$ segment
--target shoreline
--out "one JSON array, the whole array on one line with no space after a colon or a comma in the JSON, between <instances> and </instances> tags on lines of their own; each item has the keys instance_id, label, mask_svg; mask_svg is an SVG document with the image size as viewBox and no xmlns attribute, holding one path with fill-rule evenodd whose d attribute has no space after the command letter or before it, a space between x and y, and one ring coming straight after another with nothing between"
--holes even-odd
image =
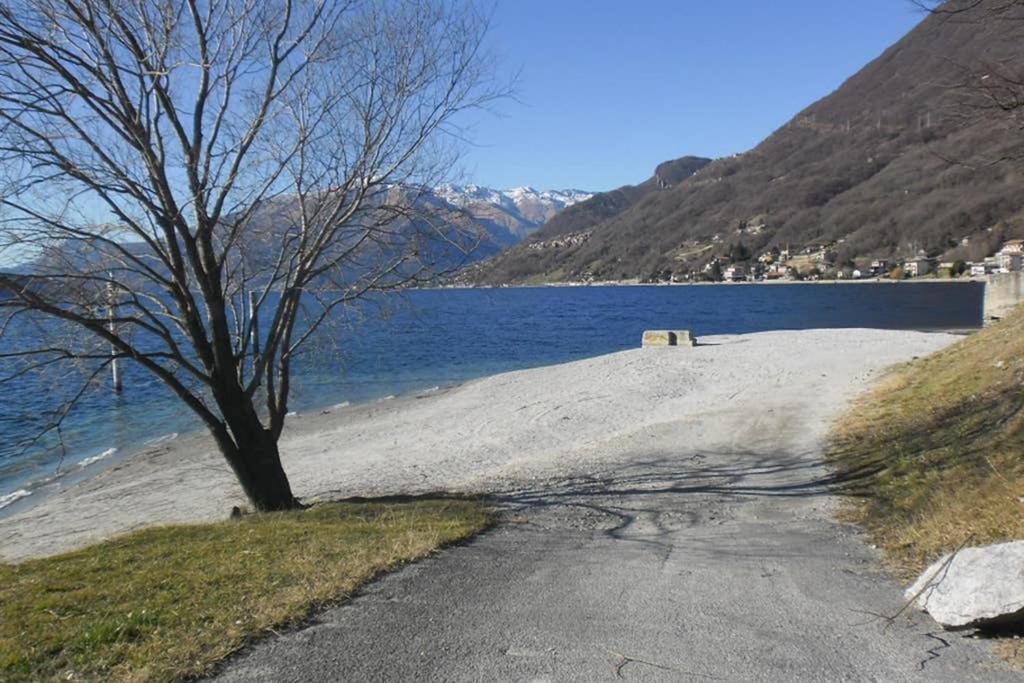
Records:
<instances>
[{"instance_id":1,"label":"shoreline","mask_svg":"<svg viewBox=\"0 0 1024 683\"><path fill-rule=\"evenodd\" d=\"M676 287L701 286L818 285L889 285L912 284L986 284L986 279L972 276L965 278L931 278L925 277L896 280L888 278L872 278L829 280L790 280L784 279L753 281L729 281L713 282L709 281L687 282L642 282L637 279L598 281L553 281L527 284L519 283L472 285L457 284L420 287L415 289L501 289L579 287Z\"/></svg>"},{"instance_id":2,"label":"shoreline","mask_svg":"<svg viewBox=\"0 0 1024 683\"><path fill-rule=\"evenodd\" d=\"M81 483L102 475L112 469L119 469L127 461L161 454L166 448L181 444L181 448L190 448L210 438L205 428L197 425L193 430L158 434L141 442L132 444L115 444L96 455L72 462L61 471L49 475L41 470L39 476L25 482L13 491L0 496L0 504L6 497L13 497L12 501L0 507L0 521L25 512L53 497ZM326 403L310 406L290 414L286 431L302 430L312 417L327 415L350 408L354 410L392 401L400 402L410 398L421 399L427 396L457 389L465 384L511 372L547 368L550 364L515 368L469 378L447 384L413 389L408 392L357 401L346 400L336 403ZM982 328L941 327L910 330L915 332L966 335ZM599 354L567 362L576 362L609 354ZM699 284L757 284L753 283L694 283ZM779 332L796 332L801 330L783 330ZM838 330L858 328L830 328ZM632 286L657 286L640 284ZM792 283L797 284L821 284L817 283Z\"/></svg>"},{"instance_id":3,"label":"shoreline","mask_svg":"<svg viewBox=\"0 0 1024 683\"><path fill-rule=\"evenodd\" d=\"M144 452L151 447L155 436L182 438L197 433L205 433L202 424L179 406L178 417L171 416L165 424L151 424L143 418L145 411L126 410L116 418L130 420L130 429L107 433L101 429L94 435L87 435L67 453L62 465L58 465L55 458L39 458L42 462L33 463L32 457L24 458L21 470L13 473L0 492L0 519L22 512L47 497L88 477L95 476L129 458ZM440 371L420 385L409 383L388 387L389 382L379 382L368 391L334 391L327 385L313 391L309 401L296 397L291 401L304 414L326 408L354 393L362 401L367 395L379 397L386 393L416 393L436 384L462 382L502 371L514 369L500 362L490 363L497 367L477 368L482 374ZM626 295L630 288L678 286L668 284L612 283L592 285L611 288L624 287L620 292ZM548 287L583 287L583 283L541 285L521 287L541 291ZM772 282L767 284L800 284L829 285L833 282ZM877 284L875 280L839 281L843 284ZM608 351L623 345L605 345L597 351ZM707 284L751 285L764 283L693 283ZM923 279L916 282L943 283L948 280ZM776 323L770 327L787 330L788 325ZM826 297L840 296L834 287ZM950 330L949 326L935 326L931 330ZM880 297L886 290L871 290ZM17 469L19 457L12 461ZM882 280L890 285L899 282ZM486 292L488 288L474 288ZM905 322L893 326L904 327ZM532 363L521 367L534 367Z\"/></svg>"},{"instance_id":4,"label":"shoreline","mask_svg":"<svg viewBox=\"0 0 1024 683\"><path fill-rule=\"evenodd\" d=\"M118 469L129 461L158 456L169 448L189 449L197 446L204 447L211 438L207 430L200 426L193 430L182 432L171 432L155 436L141 443L113 446L94 456L73 462L63 470L48 476L41 473L39 477L26 482L10 493L0 496L0 503L8 496L12 496L14 500L0 508L0 522L6 519L28 511L34 507L82 483L101 476L109 470ZM413 390L405 394L392 395L355 402L343 401L339 403L320 405L289 413L287 431L298 429L315 415L327 415L349 408L354 409L371 405L410 398L418 398L456 388L462 383Z\"/></svg>"},{"instance_id":5,"label":"shoreline","mask_svg":"<svg viewBox=\"0 0 1024 683\"><path fill-rule=\"evenodd\" d=\"M283 463L297 497L309 503L348 497L447 491L485 494L587 472L631 457L636 434L644 430L691 430L717 411L738 409L756 421L794 410L811 411L817 429L824 430L828 420L879 371L892 364L934 351L960 338L949 333L846 329L768 332L708 337L696 348L634 349L572 362L497 374L434 391L300 414L287 426L281 442ZM154 524L199 522L227 517L233 504L246 504L234 477L207 435L199 434L178 438L119 461L108 468L0 520L0 533L10 540L0 549L0 561L15 561L76 548L127 531ZM710 451L737 447L735 428L709 428L685 438Z\"/></svg>"}]
</instances>

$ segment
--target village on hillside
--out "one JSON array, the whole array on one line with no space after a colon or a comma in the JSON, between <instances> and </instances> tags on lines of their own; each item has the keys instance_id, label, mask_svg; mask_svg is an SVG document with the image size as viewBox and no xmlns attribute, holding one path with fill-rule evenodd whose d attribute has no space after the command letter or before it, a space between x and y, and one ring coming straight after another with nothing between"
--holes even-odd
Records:
<instances>
[{"instance_id":1,"label":"village on hillside","mask_svg":"<svg viewBox=\"0 0 1024 683\"><path fill-rule=\"evenodd\" d=\"M1000 250L980 261L941 261L922 252L910 258L900 259L875 259L858 263L851 260L838 263L837 248L841 242L794 251L787 248L771 247L756 257L748 260L732 260L721 257L712 258L702 269L682 275L674 274L649 279L676 282L710 281L721 282L742 282L823 280L904 279L925 277L938 278L977 277L999 273L1019 272L1024 270L1024 240L1016 239L1004 242Z\"/></svg>"}]
</instances>

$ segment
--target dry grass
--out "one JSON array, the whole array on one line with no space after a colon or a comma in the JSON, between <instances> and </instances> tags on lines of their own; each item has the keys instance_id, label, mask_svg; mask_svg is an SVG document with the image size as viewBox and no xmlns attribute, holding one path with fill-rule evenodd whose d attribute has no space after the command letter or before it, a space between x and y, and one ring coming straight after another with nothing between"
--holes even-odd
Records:
<instances>
[{"instance_id":1,"label":"dry grass","mask_svg":"<svg viewBox=\"0 0 1024 683\"><path fill-rule=\"evenodd\" d=\"M211 671L213 665L252 639L307 618L313 608L342 600L375 575L478 532L489 524L490 512L477 502L436 500L402 504L328 504L300 512L257 515L231 522L147 529L73 553L12 565L0 565L0 680L97 680L152 681L178 680Z\"/></svg>"},{"instance_id":2,"label":"dry grass","mask_svg":"<svg viewBox=\"0 0 1024 683\"><path fill-rule=\"evenodd\" d=\"M831 454L835 467L849 478L840 488L858 497L849 515L867 528L903 577L913 576L934 559L966 542L981 544L1024 538L1024 413L1024 309L1019 309L1014 315L938 353L898 368L873 392L845 416L835 429Z\"/></svg>"}]
</instances>

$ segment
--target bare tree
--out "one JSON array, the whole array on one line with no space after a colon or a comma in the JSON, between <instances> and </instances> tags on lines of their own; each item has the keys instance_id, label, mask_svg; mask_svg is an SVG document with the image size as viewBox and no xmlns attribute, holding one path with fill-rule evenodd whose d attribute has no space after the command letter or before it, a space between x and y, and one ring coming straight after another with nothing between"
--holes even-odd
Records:
<instances>
[{"instance_id":1,"label":"bare tree","mask_svg":"<svg viewBox=\"0 0 1024 683\"><path fill-rule=\"evenodd\" d=\"M504 93L482 48L487 22L471 4L420 0L0 0L0 206L3 210L1 255L30 260L21 276L0 275L0 335L31 319L39 344L2 349L8 377L66 362L80 362L96 373L117 360L138 364L161 381L204 422L256 510L288 509L298 505L282 466L277 445L288 413L293 358L337 308L375 291L400 288L432 277L470 244L458 229L432 219L423 188L432 187L456 158L460 112L485 105Z\"/></svg>"}]
</instances>

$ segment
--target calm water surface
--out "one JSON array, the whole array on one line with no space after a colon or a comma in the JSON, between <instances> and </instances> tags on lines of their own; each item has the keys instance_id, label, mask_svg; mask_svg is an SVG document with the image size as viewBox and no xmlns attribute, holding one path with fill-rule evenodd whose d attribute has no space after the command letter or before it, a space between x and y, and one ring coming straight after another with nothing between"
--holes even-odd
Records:
<instances>
[{"instance_id":1,"label":"calm water surface","mask_svg":"<svg viewBox=\"0 0 1024 683\"><path fill-rule=\"evenodd\" d=\"M382 306L346 313L324 341L297 363L293 409L300 412L335 403L365 401L447 385L503 371L553 364L637 347L644 328L691 329L697 336L774 330L824 328L961 329L981 326L983 285L975 283L890 284L523 288L413 291ZM33 376L7 388L0 404L0 508L42 487L56 487L67 473L85 473L115 451L124 454L153 440L198 429L200 425L164 388L137 369L128 369L126 391L118 397L103 389L90 393L65 422L62 446L52 438L26 449L14 446L37 428L39 414L76 385L71 377L55 373Z\"/></svg>"}]
</instances>

